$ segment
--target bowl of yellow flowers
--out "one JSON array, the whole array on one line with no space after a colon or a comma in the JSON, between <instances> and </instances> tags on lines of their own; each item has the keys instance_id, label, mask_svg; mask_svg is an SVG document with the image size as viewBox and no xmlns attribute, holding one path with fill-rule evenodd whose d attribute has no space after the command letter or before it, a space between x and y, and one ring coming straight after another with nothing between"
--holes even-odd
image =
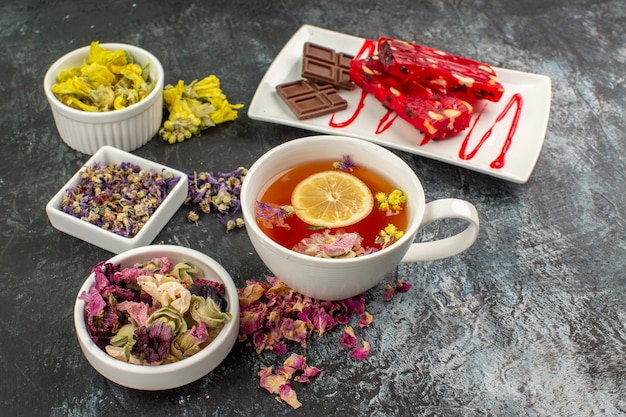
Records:
<instances>
[{"instance_id":1,"label":"bowl of yellow flowers","mask_svg":"<svg viewBox=\"0 0 626 417\"><path fill-rule=\"evenodd\" d=\"M45 74L43 86L61 139L73 149L88 154L92 154L105 145L112 146L125 151L131 151L145 144L159 132L163 114L163 100L164 72L161 64L155 56L139 47L118 43L109 43L101 44L95 40L90 45L71 51L53 63Z\"/></svg>"}]
</instances>

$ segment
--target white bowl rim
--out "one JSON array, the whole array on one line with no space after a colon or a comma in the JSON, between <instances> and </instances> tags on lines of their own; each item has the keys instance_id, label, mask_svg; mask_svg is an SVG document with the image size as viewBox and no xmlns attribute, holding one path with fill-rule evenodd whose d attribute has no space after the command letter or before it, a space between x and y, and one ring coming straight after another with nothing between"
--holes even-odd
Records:
<instances>
[{"instance_id":1,"label":"white bowl rim","mask_svg":"<svg viewBox=\"0 0 626 417\"><path fill-rule=\"evenodd\" d=\"M76 297L74 308L74 321L76 333L82 346L99 361L106 362L107 366L121 372L130 372L136 375L149 376L163 376L169 373L178 371L185 368L192 367L205 359L217 350L227 337L232 326L239 325L239 321L234 317L239 315L239 306L237 289L230 275L217 261L205 254L194 249L173 245L150 245L131 249L114 256L105 262L116 264L125 258L162 251L170 251L179 254L184 254L200 259L209 265L222 281L225 287L229 309L233 316L231 320L224 326L218 335L210 344L194 355L177 362L153 366L132 364L118 360L110 356L96 345L90 337L87 331L84 315L84 301L78 298L83 291L88 291L93 283L95 274L91 272L81 287Z\"/></svg>"}]
</instances>

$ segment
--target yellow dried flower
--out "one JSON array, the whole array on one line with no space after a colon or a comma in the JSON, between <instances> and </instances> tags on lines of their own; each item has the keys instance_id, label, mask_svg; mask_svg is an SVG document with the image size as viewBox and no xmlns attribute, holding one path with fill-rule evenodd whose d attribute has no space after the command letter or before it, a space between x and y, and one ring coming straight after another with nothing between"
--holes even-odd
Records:
<instances>
[{"instance_id":1,"label":"yellow dried flower","mask_svg":"<svg viewBox=\"0 0 626 417\"><path fill-rule=\"evenodd\" d=\"M378 236L376 238L374 242L381 245L383 249L398 240L404 235L404 231L398 230L394 224L388 224L384 229L380 231Z\"/></svg>"},{"instance_id":2,"label":"yellow dried flower","mask_svg":"<svg viewBox=\"0 0 626 417\"><path fill-rule=\"evenodd\" d=\"M397 211L402 209L402 205L406 203L407 199L401 190L395 189L388 195L383 192L376 192L375 196L377 203L379 209L385 211L390 210Z\"/></svg>"},{"instance_id":3,"label":"yellow dried flower","mask_svg":"<svg viewBox=\"0 0 626 417\"><path fill-rule=\"evenodd\" d=\"M148 81L148 73L146 69L133 62L133 58L125 51L121 50L111 51L100 46L98 41L93 41L90 46L89 58L79 67L74 67L59 73L56 84L52 86L51 90L60 101L69 106L80 110L92 112L103 112L125 108L136 103L147 96L154 89L155 82Z\"/></svg>"},{"instance_id":4,"label":"yellow dried flower","mask_svg":"<svg viewBox=\"0 0 626 417\"><path fill-rule=\"evenodd\" d=\"M169 118L164 123L159 132L162 138L171 144L183 141L199 134L202 130L215 125L236 119L238 115L237 111L243 104L230 104L220 88L218 78L214 75L210 75L199 81L195 80L187 85L180 79L176 85L168 85L164 88L163 95L164 106L170 113Z\"/></svg>"}]
</instances>

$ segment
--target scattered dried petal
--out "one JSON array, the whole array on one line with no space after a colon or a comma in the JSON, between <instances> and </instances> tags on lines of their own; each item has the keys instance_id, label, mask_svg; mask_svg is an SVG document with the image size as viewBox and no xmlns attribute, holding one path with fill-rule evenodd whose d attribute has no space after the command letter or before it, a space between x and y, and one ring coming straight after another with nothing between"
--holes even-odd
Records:
<instances>
[{"instance_id":1,"label":"scattered dried petal","mask_svg":"<svg viewBox=\"0 0 626 417\"><path fill-rule=\"evenodd\" d=\"M348 348L353 348L357 346L358 341L355 335L353 328L350 326L346 326L344 330L344 332L340 340L340 344L345 347Z\"/></svg>"},{"instance_id":2,"label":"scattered dried petal","mask_svg":"<svg viewBox=\"0 0 626 417\"><path fill-rule=\"evenodd\" d=\"M395 296L395 290L390 284L386 284L385 287L384 297L384 301L388 301L392 300Z\"/></svg>"},{"instance_id":3,"label":"scattered dried petal","mask_svg":"<svg viewBox=\"0 0 626 417\"><path fill-rule=\"evenodd\" d=\"M272 368L270 367L268 368L264 368L259 372L260 380L260 386L266 390L270 393L275 394L279 392L279 387L287 382L288 378L284 375L272 373Z\"/></svg>"},{"instance_id":4,"label":"scattered dried petal","mask_svg":"<svg viewBox=\"0 0 626 417\"><path fill-rule=\"evenodd\" d=\"M403 280L399 280L396 284L396 288L398 291L403 293L408 291L412 286L413 285Z\"/></svg>"},{"instance_id":5,"label":"scattered dried petal","mask_svg":"<svg viewBox=\"0 0 626 417\"><path fill-rule=\"evenodd\" d=\"M295 392L289 383L279 386L279 398L283 401L290 405L293 409L297 409L301 407L302 403L298 400Z\"/></svg>"},{"instance_id":6,"label":"scattered dried petal","mask_svg":"<svg viewBox=\"0 0 626 417\"><path fill-rule=\"evenodd\" d=\"M373 321L373 317L370 313L366 312L364 312L359 319L357 323L358 326L362 328L365 327L369 326Z\"/></svg>"},{"instance_id":7,"label":"scattered dried petal","mask_svg":"<svg viewBox=\"0 0 626 417\"><path fill-rule=\"evenodd\" d=\"M215 212L218 219L225 227L227 231L245 227L244 226L243 218L235 217L241 208L240 194L243 181L248 171L247 168L240 167L230 172L219 172L215 174L212 172L195 172L186 171L188 182L188 193L184 204L198 207L202 213L206 213ZM200 215L193 211L189 215L188 219L197 223Z\"/></svg>"},{"instance_id":8,"label":"scattered dried petal","mask_svg":"<svg viewBox=\"0 0 626 417\"><path fill-rule=\"evenodd\" d=\"M277 278L273 277L267 277L268 283L253 281L247 281L245 287L238 289L240 305L240 323L239 340L243 342L251 339L256 351L260 353L264 350L272 350L277 354L286 353L282 346L273 349L274 344L289 340L299 343L302 347L306 347L308 336L314 332L321 336L338 324L347 323L351 314L361 314L364 309L364 298L363 294L344 300L331 302L312 299L294 291Z\"/></svg>"},{"instance_id":9,"label":"scattered dried petal","mask_svg":"<svg viewBox=\"0 0 626 417\"><path fill-rule=\"evenodd\" d=\"M370 344L366 341L362 341L362 347L355 348L355 349L350 352L350 356L357 360L363 360L369 355L370 349Z\"/></svg>"},{"instance_id":10,"label":"scattered dried petal","mask_svg":"<svg viewBox=\"0 0 626 417\"><path fill-rule=\"evenodd\" d=\"M306 360L303 356L293 353L291 356L284 361L284 365L289 366L295 369L300 370L304 370L306 366Z\"/></svg>"}]
</instances>

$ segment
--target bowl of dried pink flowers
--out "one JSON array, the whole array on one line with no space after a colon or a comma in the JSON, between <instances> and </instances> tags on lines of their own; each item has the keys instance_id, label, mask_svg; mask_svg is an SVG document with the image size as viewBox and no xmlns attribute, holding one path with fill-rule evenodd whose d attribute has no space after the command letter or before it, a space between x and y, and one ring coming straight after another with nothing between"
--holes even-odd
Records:
<instances>
[{"instance_id":1,"label":"bowl of dried pink flowers","mask_svg":"<svg viewBox=\"0 0 626 417\"><path fill-rule=\"evenodd\" d=\"M104 377L122 386L142 390L164 390L183 386L203 377L216 368L228 355L237 339L239 330L239 304L237 290L232 279L225 269L215 260L196 250L172 245L154 245L132 249L96 264L79 291L74 305L74 325L80 348L91 366Z\"/></svg>"},{"instance_id":2,"label":"bowl of dried pink flowers","mask_svg":"<svg viewBox=\"0 0 626 417\"><path fill-rule=\"evenodd\" d=\"M161 125L163 110L164 71L158 59L151 53L136 46L118 43L109 43L101 44L96 40L89 45L69 52L52 64L44 76L43 87L61 139L70 147L83 153L92 154L105 145L113 146L126 151L131 151L143 145L156 135Z\"/></svg>"}]
</instances>

